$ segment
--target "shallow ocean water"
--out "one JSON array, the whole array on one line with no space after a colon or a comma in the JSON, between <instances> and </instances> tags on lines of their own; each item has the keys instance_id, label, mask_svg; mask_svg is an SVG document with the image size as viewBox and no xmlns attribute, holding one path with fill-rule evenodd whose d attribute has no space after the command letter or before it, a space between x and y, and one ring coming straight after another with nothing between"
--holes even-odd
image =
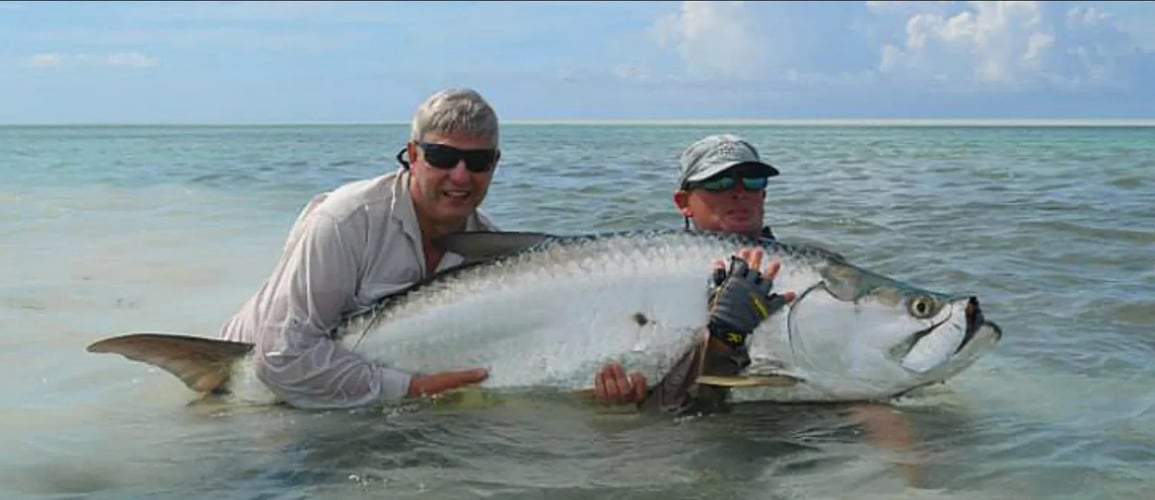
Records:
<instances>
[{"instance_id":1,"label":"shallow ocean water","mask_svg":"<svg viewBox=\"0 0 1155 500\"><path fill-rule=\"evenodd\" d=\"M853 407L741 405L732 414L678 422L594 409L557 400L529 399L470 409L415 404L399 409L314 412L200 403L170 374L115 356L87 354L83 346L109 334L148 329L212 335L268 273L297 211L313 192L395 168L391 160L405 139L405 126L195 127L0 127L0 235L0 325L0 402L0 497L109 497L353 497L369 493L398 498L526 497L715 498L1147 498L1155 478L1155 127L808 127L804 126L514 125L506 127L504 159L484 207L503 228L571 232L682 225L670 198L681 148L705 134L727 131L745 135L780 170L767 199L768 221L783 240L811 241L835 248L859 265L933 289L970 290L981 296L985 313L1004 328L1004 342L959 377L878 410L892 413L910 435L910 451L896 453L855 421Z\"/></svg>"}]
</instances>

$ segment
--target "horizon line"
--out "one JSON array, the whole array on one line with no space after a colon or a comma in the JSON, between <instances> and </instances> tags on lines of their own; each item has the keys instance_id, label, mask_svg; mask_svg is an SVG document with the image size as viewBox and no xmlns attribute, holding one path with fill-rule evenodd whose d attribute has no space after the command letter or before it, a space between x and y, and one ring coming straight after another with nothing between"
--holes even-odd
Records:
<instances>
[{"instance_id":1,"label":"horizon line","mask_svg":"<svg viewBox=\"0 0 1155 500\"><path fill-rule=\"evenodd\" d=\"M616 118L612 119L590 118L586 119L511 119L502 121L500 125L572 125L595 126L708 126L725 125L748 126L976 126L1084 126L1088 127L1101 126L1155 126L1155 118L819 118L815 119L799 118L769 119L747 118L683 119ZM0 127L146 127L152 126L171 127L255 127L263 126L276 127L308 126L409 126L409 121L382 120L378 121L344 121L194 122L30 122L26 123L0 122Z\"/></svg>"}]
</instances>

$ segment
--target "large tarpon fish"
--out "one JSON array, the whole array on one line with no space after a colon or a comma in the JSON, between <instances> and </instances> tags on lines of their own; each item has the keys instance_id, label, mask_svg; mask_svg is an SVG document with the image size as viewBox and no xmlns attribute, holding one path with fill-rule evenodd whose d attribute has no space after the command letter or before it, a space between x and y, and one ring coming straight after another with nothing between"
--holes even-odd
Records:
<instances>
[{"instance_id":1,"label":"large tarpon fish","mask_svg":"<svg viewBox=\"0 0 1155 500\"><path fill-rule=\"evenodd\" d=\"M739 398L792 402L840 402L888 399L924 385L945 381L972 364L1001 338L1001 329L983 317L976 297L928 291L857 267L836 253L819 248L728 234L679 230L654 230L560 237L537 233L458 233L442 240L449 250L467 257L467 263L378 301L372 308L349 315L330 335L370 359L401 369L427 373L486 366L490 375L479 386L495 390L554 388L579 391L591 389L596 371L610 359L643 373L649 381L660 381L678 360L700 343L707 320L707 285L714 263L728 258L743 247L760 247L782 266L774 280L774 292L795 291L795 300L764 322L749 338L750 365L736 377L701 377L700 384L731 387ZM90 345L88 351L116 353L169 370L197 392L237 392L244 381L247 400L267 396L255 394L250 345L188 336L144 333L109 338Z\"/></svg>"}]
</instances>

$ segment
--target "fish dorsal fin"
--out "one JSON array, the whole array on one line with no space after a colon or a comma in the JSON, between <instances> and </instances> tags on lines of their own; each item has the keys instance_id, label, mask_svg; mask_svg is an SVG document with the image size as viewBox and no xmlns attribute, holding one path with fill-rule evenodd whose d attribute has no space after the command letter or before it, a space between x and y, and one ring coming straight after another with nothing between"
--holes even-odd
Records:
<instances>
[{"instance_id":1,"label":"fish dorsal fin","mask_svg":"<svg viewBox=\"0 0 1155 500\"><path fill-rule=\"evenodd\" d=\"M203 393L224 390L229 378L233 362L247 355L253 348L252 344L181 335L150 333L137 333L103 339L88 346L87 351L95 353L112 353L119 354L130 360L139 361L159 367L178 377L192 390Z\"/></svg>"},{"instance_id":2,"label":"fish dorsal fin","mask_svg":"<svg viewBox=\"0 0 1155 500\"><path fill-rule=\"evenodd\" d=\"M435 241L449 251L460 255L468 261L486 260L518 252L530 248L550 239L557 237L548 233L528 232L495 232L477 231L475 232L462 232L452 233L439 238Z\"/></svg>"}]
</instances>

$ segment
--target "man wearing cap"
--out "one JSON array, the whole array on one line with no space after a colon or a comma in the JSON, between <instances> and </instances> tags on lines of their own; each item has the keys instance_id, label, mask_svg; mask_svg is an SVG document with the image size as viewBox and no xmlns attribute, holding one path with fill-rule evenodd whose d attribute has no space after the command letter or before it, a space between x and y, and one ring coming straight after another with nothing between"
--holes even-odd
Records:
<instances>
[{"instance_id":1,"label":"man wearing cap","mask_svg":"<svg viewBox=\"0 0 1155 500\"><path fill-rule=\"evenodd\" d=\"M674 195L674 202L686 219L687 230L693 220L694 229L739 233L770 238L775 237L769 227L763 225L763 209L768 178L780 174L776 168L761 160L756 149L740 137L729 134L707 136L689 146L681 156L679 186ZM874 404L859 404L851 408L850 419L864 426L869 439L876 445L903 453L909 453L912 448L912 431L903 416L884 405ZM728 352L742 353L741 349L730 351L727 345L702 346L708 360L711 355L724 358L721 369L734 369L737 365L725 362ZM620 367L607 366L597 375L607 377L602 385L616 387L627 378ZM909 485L918 484L918 467L904 463L897 465ZM645 387L646 380L640 374L633 374L629 380ZM724 397L726 391L706 389L708 395L712 391L717 399ZM794 293L785 292L785 302L792 301ZM662 390L669 382L668 377L656 387ZM716 365L699 368L704 371L720 369ZM756 256L750 265L756 269L758 265ZM751 331L756 323L746 323ZM748 249L738 254L748 256ZM784 300L774 300L779 305Z\"/></svg>"},{"instance_id":2,"label":"man wearing cap","mask_svg":"<svg viewBox=\"0 0 1155 500\"><path fill-rule=\"evenodd\" d=\"M761 269L761 256L756 249L742 249L727 272L716 276L709 305L711 312L710 324L701 344L685 357L654 388L648 388L645 378L639 373L626 374L620 365L613 363L604 366L595 377L595 394L599 400L611 402L639 402L643 405L655 405L674 412L693 411L687 404L719 404L726 395L726 390L695 387L695 374L708 372L713 375L733 375L748 361L745 357L745 340L760 321L773 314L793 298L794 293L768 294L777 266L772 266L765 276L758 274ZM690 145L681 155L679 185L673 196L675 204L685 217L687 230L693 225L696 230L738 233L756 237L775 238L770 228L763 225L764 203L769 178L780 174L776 168L762 160L754 147L742 138L729 134L708 136ZM738 297L756 296L764 310L754 315L756 307ZM730 335L738 335L738 342L725 340Z\"/></svg>"},{"instance_id":3,"label":"man wearing cap","mask_svg":"<svg viewBox=\"0 0 1155 500\"><path fill-rule=\"evenodd\" d=\"M769 177L779 176L779 170L761 159L756 149L744 139L731 134L710 135L689 146L682 154L680 164L679 188L673 195L674 202L686 219L686 227L689 228L692 220L695 230L722 231L774 238L771 228L763 225L765 192Z\"/></svg>"}]
</instances>

